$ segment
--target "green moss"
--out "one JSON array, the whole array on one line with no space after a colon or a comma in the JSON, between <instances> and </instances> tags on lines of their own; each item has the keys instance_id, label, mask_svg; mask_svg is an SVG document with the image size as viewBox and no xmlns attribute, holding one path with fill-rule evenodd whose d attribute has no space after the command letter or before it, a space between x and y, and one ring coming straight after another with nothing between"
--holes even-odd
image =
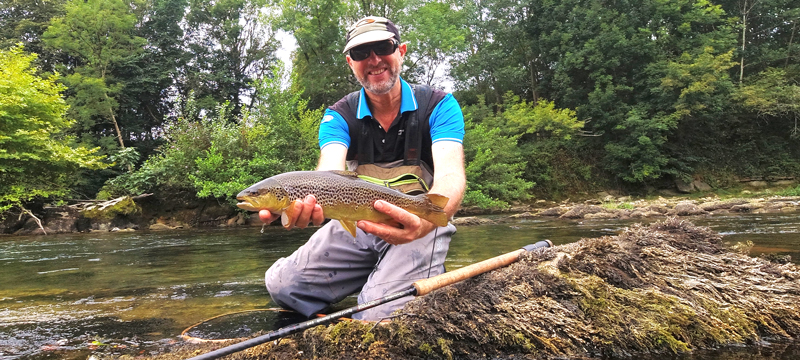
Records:
<instances>
[{"instance_id":1,"label":"green moss","mask_svg":"<svg viewBox=\"0 0 800 360\"><path fill-rule=\"evenodd\" d=\"M452 360L453 359L453 355L450 346L452 343L452 341L441 338L437 338L437 343L442 353L448 360Z\"/></svg>"},{"instance_id":2,"label":"green moss","mask_svg":"<svg viewBox=\"0 0 800 360\"><path fill-rule=\"evenodd\" d=\"M368 346L375 341L375 335L373 332L369 331L363 335L362 338L362 344L366 346Z\"/></svg>"},{"instance_id":3,"label":"green moss","mask_svg":"<svg viewBox=\"0 0 800 360\"><path fill-rule=\"evenodd\" d=\"M130 197L126 197L113 205L102 209L97 205L82 212L83 216L90 219L99 220L110 220L114 218L118 215L126 216L136 214L141 212L141 208Z\"/></svg>"},{"instance_id":4,"label":"green moss","mask_svg":"<svg viewBox=\"0 0 800 360\"><path fill-rule=\"evenodd\" d=\"M425 355L428 356L432 356L433 354L433 348L430 344L426 343L422 343L419 347L418 349Z\"/></svg>"}]
</instances>

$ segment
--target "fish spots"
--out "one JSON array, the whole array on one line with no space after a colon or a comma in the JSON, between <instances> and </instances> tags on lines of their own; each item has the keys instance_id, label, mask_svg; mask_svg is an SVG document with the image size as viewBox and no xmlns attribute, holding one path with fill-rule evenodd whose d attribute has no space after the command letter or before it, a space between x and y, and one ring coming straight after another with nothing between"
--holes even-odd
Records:
<instances>
[{"instance_id":1,"label":"fish spots","mask_svg":"<svg viewBox=\"0 0 800 360\"><path fill-rule=\"evenodd\" d=\"M325 257L329 257L329 253L327 250L324 254Z\"/></svg>"}]
</instances>

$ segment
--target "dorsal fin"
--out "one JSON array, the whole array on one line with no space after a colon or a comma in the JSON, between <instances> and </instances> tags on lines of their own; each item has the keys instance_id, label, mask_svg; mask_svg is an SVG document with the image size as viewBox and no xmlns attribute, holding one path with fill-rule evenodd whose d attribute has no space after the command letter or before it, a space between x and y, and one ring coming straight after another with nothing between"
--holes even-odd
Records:
<instances>
[{"instance_id":1,"label":"dorsal fin","mask_svg":"<svg viewBox=\"0 0 800 360\"><path fill-rule=\"evenodd\" d=\"M347 177L352 177L357 178L358 176L358 174L356 172L344 170L330 170L330 172L335 174Z\"/></svg>"}]
</instances>

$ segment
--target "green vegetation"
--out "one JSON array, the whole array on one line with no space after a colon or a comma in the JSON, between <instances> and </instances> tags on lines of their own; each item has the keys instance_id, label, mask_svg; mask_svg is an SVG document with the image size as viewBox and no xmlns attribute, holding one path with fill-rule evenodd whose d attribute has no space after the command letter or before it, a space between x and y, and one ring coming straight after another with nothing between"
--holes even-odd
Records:
<instances>
[{"instance_id":1,"label":"green vegetation","mask_svg":"<svg viewBox=\"0 0 800 360\"><path fill-rule=\"evenodd\" d=\"M0 51L29 60L29 75L49 82L48 98L39 100L50 105L49 115L16 116L13 109L0 112L7 120L0 124L3 160L29 150L8 139L31 135L34 128L39 139L23 146L41 149L44 138L71 151L70 156L20 157L0 168L0 210L27 203L138 194L153 191L191 191L202 197L227 198L253 182L279 172L313 168L318 153L315 137L321 109L358 88L341 52L346 25L364 15L385 15L396 21L408 46L403 75L408 81L439 86L450 82L467 118L466 150L468 186L464 204L496 209L537 198L556 199L613 188L643 195L674 184L675 179L702 179L719 194L738 185L738 178L800 178L800 4L784 0L764 0L742 7L739 0L596 1L510 1L418 0L368 1L300 0L293 1L229 0L211 2L180 0L53 0L37 2L11 0L0 2ZM276 73L279 33L294 37L298 46L291 58L291 74ZM15 84L1 91L20 92L19 78L5 70L3 80ZM15 95L5 95L2 106L20 101ZM47 175L38 171L46 163Z\"/></svg>"},{"instance_id":2,"label":"green vegetation","mask_svg":"<svg viewBox=\"0 0 800 360\"><path fill-rule=\"evenodd\" d=\"M56 82L56 76L44 78L38 76L31 64L37 56L24 53L20 45L6 50L0 50L0 212L15 206L19 207L36 198L56 198L68 194L69 187L74 184L74 176L80 168L98 169L107 166L95 154L96 150L74 145L73 138L64 133L73 123L65 117L67 106L61 96L64 87Z\"/></svg>"}]
</instances>

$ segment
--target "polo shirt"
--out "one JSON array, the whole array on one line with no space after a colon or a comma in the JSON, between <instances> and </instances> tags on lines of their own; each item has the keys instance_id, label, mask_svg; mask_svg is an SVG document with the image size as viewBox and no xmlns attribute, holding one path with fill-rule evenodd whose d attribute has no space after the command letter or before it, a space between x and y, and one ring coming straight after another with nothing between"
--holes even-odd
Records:
<instances>
[{"instance_id":1,"label":"polo shirt","mask_svg":"<svg viewBox=\"0 0 800 360\"><path fill-rule=\"evenodd\" d=\"M434 108L429 118L431 142L448 141L463 143L464 133L464 120L461 108L452 94L447 94ZM349 128L346 120L337 111L327 108L321 121L319 133L319 145L321 149L330 144L341 144L349 149L351 142ZM411 87L406 81L401 78L401 105L400 110L401 114L418 109L417 100ZM359 91L358 107L356 114L357 119L372 118L364 88ZM391 130L383 133L381 143L387 142L386 136L391 137L396 134ZM397 123L396 119L392 127Z\"/></svg>"}]
</instances>

